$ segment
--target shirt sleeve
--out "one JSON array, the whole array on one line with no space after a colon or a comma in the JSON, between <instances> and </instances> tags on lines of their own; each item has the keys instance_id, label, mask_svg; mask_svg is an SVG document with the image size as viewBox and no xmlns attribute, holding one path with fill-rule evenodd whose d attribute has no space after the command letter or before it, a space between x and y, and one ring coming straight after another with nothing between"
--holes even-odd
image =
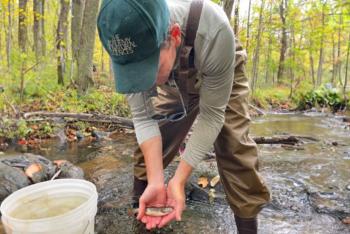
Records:
<instances>
[{"instance_id":1,"label":"shirt sleeve","mask_svg":"<svg viewBox=\"0 0 350 234\"><path fill-rule=\"evenodd\" d=\"M202 83L200 89L200 98L199 107L200 109L197 122L193 128L193 133L188 142L184 153L182 156L185 161L193 167L196 167L206 154L212 147L218 135L221 130L225 120L225 110L228 103L232 88L234 73L235 54L234 50L235 46L234 35L231 27L228 23L224 23L218 30L214 38L211 39L204 48L207 51L204 53L205 58L200 66L201 68L200 79L202 79Z\"/></svg>"},{"instance_id":2,"label":"shirt sleeve","mask_svg":"<svg viewBox=\"0 0 350 234\"><path fill-rule=\"evenodd\" d=\"M141 145L145 141L153 137L161 135L157 121L151 118L153 109L151 98L147 97L144 93L140 92L133 94L126 94L126 98L130 107L133 118L134 127L138 144Z\"/></svg>"}]
</instances>

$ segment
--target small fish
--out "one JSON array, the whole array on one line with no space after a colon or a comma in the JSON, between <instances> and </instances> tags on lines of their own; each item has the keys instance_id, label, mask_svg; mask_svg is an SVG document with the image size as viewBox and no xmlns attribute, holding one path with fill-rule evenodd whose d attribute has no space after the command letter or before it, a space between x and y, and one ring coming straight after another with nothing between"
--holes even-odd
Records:
<instances>
[{"instance_id":1,"label":"small fish","mask_svg":"<svg viewBox=\"0 0 350 234\"><path fill-rule=\"evenodd\" d=\"M146 215L151 216L159 217L167 215L172 212L173 212L174 209L171 207L147 207L145 213ZM136 209L132 209L130 213L133 215L135 215L137 214L139 209L137 207Z\"/></svg>"}]
</instances>

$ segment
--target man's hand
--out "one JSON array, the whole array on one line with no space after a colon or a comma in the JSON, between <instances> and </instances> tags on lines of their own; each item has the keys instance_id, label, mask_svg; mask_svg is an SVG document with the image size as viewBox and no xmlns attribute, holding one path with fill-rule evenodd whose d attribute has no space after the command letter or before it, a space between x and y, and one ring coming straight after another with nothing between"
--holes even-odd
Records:
<instances>
[{"instance_id":1,"label":"man's hand","mask_svg":"<svg viewBox=\"0 0 350 234\"><path fill-rule=\"evenodd\" d=\"M151 229L156 228L159 224L162 218L163 217L159 217L149 216L145 215L145 211L147 207L165 207L166 205L166 189L164 184L160 185L155 185L149 184L140 198L139 203L139 210L138 214L137 219L142 221L146 226L147 229Z\"/></svg>"},{"instance_id":2,"label":"man's hand","mask_svg":"<svg viewBox=\"0 0 350 234\"><path fill-rule=\"evenodd\" d=\"M166 225L173 220L181 221L181 217L182 213L185 208L185 198L184 183L182 183L174 178L172 178L169 182L167 188L167 207L173 207L174 211L167 215L162 217L162 218L158 226L160 228L164 227Z\"/></svg>"}]
</instances>

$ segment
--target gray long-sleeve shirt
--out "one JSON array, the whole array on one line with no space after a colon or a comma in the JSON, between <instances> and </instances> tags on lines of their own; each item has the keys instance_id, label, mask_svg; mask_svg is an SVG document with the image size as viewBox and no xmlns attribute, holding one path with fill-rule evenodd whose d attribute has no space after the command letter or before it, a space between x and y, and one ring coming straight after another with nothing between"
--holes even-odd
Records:
<instances>
[{"instance_id":1,"label":"gray long-sleeve shirt","mask_svg":"<svg viewBox=\"0 0 350 234\"><path fill-rule=\"evenodd\" d=\"M193 129L193 133L190 138L182 158L193 167L196 167L205 155L212 147L223 125L225 119L224 114L231 92L234 76L235 50L234 34L224 11L217 5L207 0L205 0L195 42L195 65L198 70L201 81L202 80L199 93L200 97L199 106L199 113L198 120ZM147 107L149 99L145 106L144 93L126 94L129 105L130 105L138 143L141 144L148 139L160 135L158 124L155 120L151 119ZM185 33L191 0L167 0L172 22L176 22L180 24L183 32Z\"/></svg>"}]
</instances>

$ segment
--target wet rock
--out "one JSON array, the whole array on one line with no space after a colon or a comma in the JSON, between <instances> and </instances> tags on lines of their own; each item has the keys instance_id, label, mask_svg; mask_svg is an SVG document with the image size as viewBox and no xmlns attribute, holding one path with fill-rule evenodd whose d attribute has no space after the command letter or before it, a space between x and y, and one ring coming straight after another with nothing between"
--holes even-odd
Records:
<instances>
[{"instance_id":1,"label":"wet rock","mask_svg":"<svg viewBox=\"0 0 350 234\"><path fill-rule=\"evenodd\" d=\"M346 186L346 190L350 191L350 184Z\"/></svg>"},{"instance_id":2,"label":"wet rock","mask_svg":"<svg viewBox=\"0 0 350 234\"><path fill-rule=\"evenodd\" d=\"M17 190L29 185L30 183L27 177L22 170L14 167L11 167L5 164L0 162L0 203L9 195Z\"/></svg>"},{"instance_id":3,"label":"wet rock","mask_svg":"<svg viewBox=\"0 0 350 234\"><path fill-rule=\"evenodd\" d=\"M97 138L95 139L100 140L108 137L109 135L109 133L101 131L94 130L91 132L91 136Z\"/></svg>"},{"instance_id":4,"label":"wet rock","mask_svg":"<svg viewBox=\"0 0 350 234\"><path fill-rule=\"evenodd\" d=\"M216 189L208 188L210 187L204 188L200 186L195 182L191 182L186 185L186 195L190 200L203 202L206 203L227 204L225 197L225 193L224 193L222 185L218 184Z\"/></svg>"},{"instance_id":5,"label":"wet rock","mask_svg":"<svg viewBox=\"0 0 350 234\"><path fill-rule=\"evenodd\" d=\"M1 162L11 167L15 167L20 168L25 171L27 171L27 175L30 176L34 183L36 183L48 180L55 174L56 168L54 164L49 160L39 155L29 154L22 154L24 155L13 156L5 158L1 160L0 161Z\"/></svg>"},{"instance_id":6,"label":"wet rock","mask_svg":"<svg viewBox=\"0 0 350 234\"><path fill-rule=\"evenodd\" d=\"M133 157L134 155L135 149L131 148L129 148L125 149L122 153L122 156L126 156Z\"/></svg>"},{"instance_id":7,"label":"wet rock","mask_svg":"<svg viewBox=\"0 0 350 234\"><path fill-rule=\"evenodd\" d=\"M271 201L268 205L271 209L279 211L283 211L291 215L295 215L295 213L300 213L306 216L310 215L312 209L309 203L307 193L305 189L305 185L300 181L293 179L295 178L283 177L277 177L273 176L273 177L268 178L269 182L271 185L272 197Z\"/></svg>"},{"instance_id":8,"label":"wet rock","mask_svg":"<svg viewBox=\"0 0 350 234\"><path fill-rule=\"evenodd\" d=\"M79 167L76 166L68 161L62 160L56 160L58 161L54 161L60 171L61 171L58 177L59 178L69 178L80 179L84 179L84 174L83 170Z\"/></svg>"},{"instance_id":9,"label":"wet rock","mask_svg":"<svg viewBox=\"0 0 350 234\"><path fill-rule=\"evenodd\" d=\"M350 205L348 201L344 195L339 192L341 191L336 191L338 192L314 192L309 194L309 197L310 203L315 210L319 213L328 214L339 218L342 219L350 215Z\"/></svg>"},{"instance_id":10,"label":"wet rock","mask_svg":"<svg viewBox=\"0 0 350 234\"><path fill-rule=\"evenodd\" d=\"M79 141L83 139L84 137L84 135L79 131L77 131L76 134L77 140Z\"/></svg>"}]
</instances>

